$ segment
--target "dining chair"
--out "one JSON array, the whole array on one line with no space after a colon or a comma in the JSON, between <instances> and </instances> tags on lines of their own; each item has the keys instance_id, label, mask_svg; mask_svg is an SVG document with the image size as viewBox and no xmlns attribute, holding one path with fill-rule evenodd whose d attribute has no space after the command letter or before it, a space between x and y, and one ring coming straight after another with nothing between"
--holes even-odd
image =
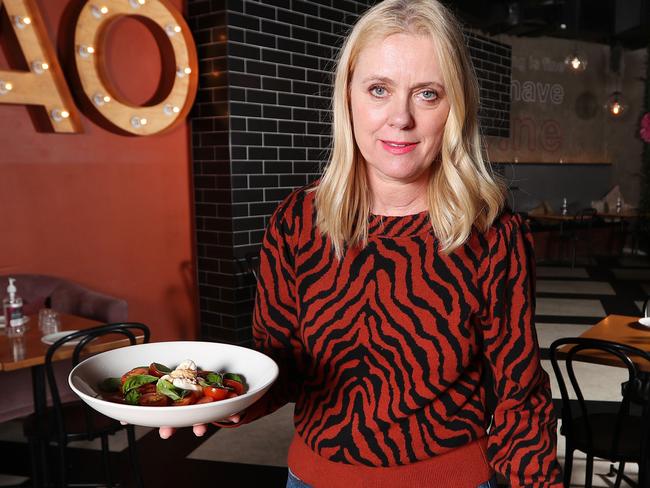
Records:
<instances>
[{"instance_id":1,"label":"dining chair","mask_svg":"<svg viewBox=\"0 0 650 488\"><path fill-rule=\"evenodd\" d=\"M561 419L562 423L560 432L566 439L564 474L564 487L570 487L574 450L583 451L587 456L585 488L592 488L593 462L595 456L619 464L615 488L619 488L624 475L625 464L630 462L639 464L639 487L647 487L650 481L648 477L650 465L648 445L650 430L649 388L650 384L648 374L640 370L632 358L650 367L650 354L636 348L610 341L586 338L561 338L553 342L550 347L550 359L560 390L562 401ZM603 352L620 361L620 365L628 370L628 379L621 386L621 399L616 412L605 413L596 410L584 399L574 367L574 362L581 362L580 353L587 350ZM559 366L559 356L563 356L569 382L565 382L565 376ZM569 350L560 351L566 345ZM641 416L633 410L641 410ZM571 396L567 386L571 387Z\"/></svg>"},{"instance_id":2,"label":"dining chair","mask_svg":"<svg viewBox=\"0 0 650 488\"><path fill-rule=\"evenodd\" d=\"M32 458L32 479L40 479L35 470L41 469L41 478L48 482L48 464L47 449L52 442L57 446L58 466L55 486L63 488L68 487L68 456L67 449L70 442L81 440L90 441L99 438L101 442L101 451L105 482L83 486L113 486L111 472L109 446L109 437L122 429L127 430L128 448L135 483L137 487L143 487L137 457L135 435L133 425L126 426L93 410L82 401L62 402L54 366L54 359L59 348L75 346L72 355L72 368L89 355L88 348L94 341L107 336L124 336L132 346L137 343L137 335L142 335L145 343L149 342L150 334L149 328L144 324L132 322L123 322L103 325L70 333L53 343L47 350L44 366L51 402L43 417L33 413L24 420L24 432L29 441Z\"/></svg>"}]
</instances>

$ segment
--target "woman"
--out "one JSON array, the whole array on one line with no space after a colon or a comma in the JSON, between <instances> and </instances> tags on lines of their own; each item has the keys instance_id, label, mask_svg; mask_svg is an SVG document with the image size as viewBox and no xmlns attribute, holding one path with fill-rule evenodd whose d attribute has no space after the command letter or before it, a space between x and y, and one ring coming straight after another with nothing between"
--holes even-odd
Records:
<instances>
[{"instance_id":1,"label":"woman","mask_svg":"<svg viewBox=\"0 0 650 488\"><path fill-rule=\"evenodd\" d=\"M503 210L503 189L486 168L477 127L478 89L460 29L448 11L435 0L387 0L370 9L358 22L341 51L335 80L333 146L330 162L320 182L292 193L272 215L262 247L254 324L255 345L278 362L283 373L269 394L243 414L241 423L251 421L295 400L295 435L289 452L289 487L495 487L494 472L500 472L515 487L560 487L561 474L556 458L556 429L547 376L541 367L533 324L534 287L531 235L519 217ZM486 411L486 374L491 371L498 403L493 413Z\"/></svg>"}]
</instances>

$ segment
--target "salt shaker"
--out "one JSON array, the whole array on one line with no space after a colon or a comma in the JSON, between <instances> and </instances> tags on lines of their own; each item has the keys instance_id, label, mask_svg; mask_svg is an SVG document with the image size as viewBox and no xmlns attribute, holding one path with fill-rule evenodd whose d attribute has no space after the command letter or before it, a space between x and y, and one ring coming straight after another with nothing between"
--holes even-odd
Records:
<instances>
[{"instance_id":1,"label":"salt shaker","mask_svg":"<svg viewBox=\"0 0 650 488\"><path fill-rule=\"evenodd\" d=\"M622 207L622 199L619 197L618 196L616 203L616 213L619 214L621 213Z\"/></svg>"},{"instance_id":2,"label":"salt shaker","mask_svg":"<svg viewBox=\"0 0 650 488\"><path fill-rule=\"evenodd\" d=\"M568 211L567 199L565 196L563 199L561 210L561 212L563 216L567 215Z\"/></svg>"}]
</instances>

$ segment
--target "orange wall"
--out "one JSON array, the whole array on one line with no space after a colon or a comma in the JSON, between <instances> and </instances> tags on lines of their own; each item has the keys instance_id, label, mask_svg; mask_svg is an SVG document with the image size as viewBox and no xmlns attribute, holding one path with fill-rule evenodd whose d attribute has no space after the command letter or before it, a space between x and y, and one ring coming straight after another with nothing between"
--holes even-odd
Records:
<instances>
[{"instance_id":1,"label":"orange wall","mask_svg":"<svg viewBox=\"0 0 650 488\"><path fill-rule=\"evenodd\" d=\"M189 135L188 124L184 124L165 134L146 137L131 137L117 134L102 128L82 114L83 134L65 135L37 132L25 106L0 105L0 273L43 273L68 278L102 292L125 298L129 304L130 318L150 325L154 341L197 337L197 323L192 220ZM131 18L115 24L108 37L107 68L121 96L140 104L155 93L161 70L160 55L152 35L143 25ZM78 0L36 0L47 25L48 32L62 59L72 54L63 48L63 39L70 36L73 24L61 20L65 10ZM0 29L4 53L0 50L0 69L17 68L9 65L5 54L16 47ZM66 77L71 81L74 75L64 66ZM180 10L184 0L172 0ZM78 101L81 96L73 91L73 95Z\"/></svg>"}]
</instances>

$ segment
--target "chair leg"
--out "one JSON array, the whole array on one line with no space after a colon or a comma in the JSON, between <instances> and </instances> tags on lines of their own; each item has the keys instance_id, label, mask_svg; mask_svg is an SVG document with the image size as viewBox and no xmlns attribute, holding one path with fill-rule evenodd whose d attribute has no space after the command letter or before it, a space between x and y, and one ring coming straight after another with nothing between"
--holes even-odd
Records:
<instances>
[{"instance_id":1,"label":"chair leg","mask_svg":"<svg viewBox=\"0 0 650 488\"><path fill-rule=\"evenodd\" d=\"M143 488L143 483L140 470L140 465L138 461L136 442L135 433L133 425L126 426L128 442L129 450L129 456L131 461L134 479L135 479L135 484L137 488Z\"/></svg>"},{"instance_id":2,"label":"chair leg","mask_svg":"<svg viewBox=\"0 0 650 488\"><path fill-rule=\"evenodd\" d=\"M586 473L585 488L592 488L593 466L593 459L594 459L592 455L587 455Z\"/></svg>"},{"instance_id":3,"label":"chair leg","mask_svg":"<svg viewBox=\"0 0 650 488\"><path fill-rule=\"evenodd\" d=\"M59 443L58 447L59 453L59 468L58 477L59 481L58 488L67 488L67 466L66 445L63 443Z\"/></svg>"},{"instance_id":4,"label":"chair leg","mask_svg":"<svg viewBox=\"0 0 650 488\"><path fill-rule=\"evenodd\" d=\"M111 477L110 454L108 442L108 436L104 434L101 437L101 444L102 456L105 474L105 479L107 488L112 488L113 486Z\"/></svg>"},{"instance_id":5,"label":"chair leg","mask_svg":"<svg viewBox=\"0 0 650 488\"><path fill-rule=\"evenodd\" d=\"M614 486L614 488L620 488L621 480L622 482L625 466L625 462L620 461L622 462L619 463L618 470L616 480Z\"/></svg>"},{"instance_id":6,"label":"chair leg","mask_svg":"<svg viewBox=\"0 0 650 488\"><path fill-rule=\"evenodd\" d=\"M573 458L573 450L567 442L565 450L564 478L563 484L565 488L569 488L570 486L572 470Z\"/></svg>"},{"instance_id":7,"label":"chair leg","mask_svg":"<svg viewBox=\"0 0 650 488\"><path fill-rule=\"evenodd\" d=\"M30 454L31 474L31 486L34 488L40 488L45 485L45 480L41 480L41 472L43 463L46 459L41 451L41 442L37 439L31 436L28 440Z\"/></svg>"}]
</instances>

